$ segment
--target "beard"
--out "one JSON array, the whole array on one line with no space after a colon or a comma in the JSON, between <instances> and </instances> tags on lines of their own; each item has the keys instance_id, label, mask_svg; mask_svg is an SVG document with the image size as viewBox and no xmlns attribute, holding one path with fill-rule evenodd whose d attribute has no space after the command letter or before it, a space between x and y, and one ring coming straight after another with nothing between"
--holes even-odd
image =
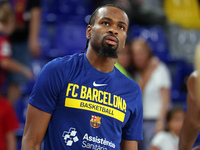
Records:
<instances>
[{"instance_id":1,"label":"beard","mask_svg":"<svg viewBox=\"0 0 200 150\"><path fill-rule=\"evenodd\" d=\"M113 58L118 58L117 52L118 44L116 48L113 48L113 45L105 45L102 41L102 45L98 53L99 56L101 56Z\"/></svg>"}]
</instances>

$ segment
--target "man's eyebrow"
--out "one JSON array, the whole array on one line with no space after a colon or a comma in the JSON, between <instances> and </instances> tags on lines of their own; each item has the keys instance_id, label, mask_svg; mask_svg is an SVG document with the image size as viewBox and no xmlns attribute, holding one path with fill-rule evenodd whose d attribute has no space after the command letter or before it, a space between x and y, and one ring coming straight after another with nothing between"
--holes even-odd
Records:
<instances>
[{"instance_id":1,"label":"man's eyebrow","mask_svg":"<svg viewBox=\"0 0 200 150\"><path fill-rule=\"evenodd\" d=\"M112 21L113 19L106 17L101 18L104 19ZM124 21L119 21L119 23L124 24L126 26L128 26L127 23L123 22Z\"/></svg>"},{"instance_id":2,"label":"man's eyebrow","mask_svg":"<svg viewBox=\"0 0 200 150\"><path fill-rule=\"evenodd\" d=\"M126 26L128 26L127 23L123 22L124 21L119 21L119 23L124 24Z\"/></svg>"},{"instance_id":3,"label":"man's eyebrow","mask_svg":"<svg viewBox=\"0 0 200 150\"><path fill-rule=\"evenodd\" d=\"M112 21L112 19L107 17L102 17L102 19L104 19Z\"/></svg>"}]
</instances>

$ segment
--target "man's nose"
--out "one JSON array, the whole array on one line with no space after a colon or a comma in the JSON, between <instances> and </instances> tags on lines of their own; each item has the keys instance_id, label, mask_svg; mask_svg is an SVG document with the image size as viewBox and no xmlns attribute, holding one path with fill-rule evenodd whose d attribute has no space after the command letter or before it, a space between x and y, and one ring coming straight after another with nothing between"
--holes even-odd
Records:
<instances>
[{"instance_id":1,"label":"man's nose","mask_svg":"<svg viewBox=\"0 0 200 150\"><path fill-rule=\"evenodd\" d=\"M112 28L111 28L108 30L109 34L118 35L118 33L116 29Z\"/></svg>"}]
</instances>

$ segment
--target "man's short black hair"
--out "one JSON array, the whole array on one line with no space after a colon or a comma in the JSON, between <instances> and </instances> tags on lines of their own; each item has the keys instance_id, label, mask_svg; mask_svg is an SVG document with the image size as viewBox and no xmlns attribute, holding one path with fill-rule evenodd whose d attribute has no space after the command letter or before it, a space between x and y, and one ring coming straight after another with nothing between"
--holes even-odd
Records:
<instances>
[{"instance_id":1,"label":"man's short black hair","mask_svg":"<svg viewBox=\"0 0 200 150\"><path fill-rule=\"evenodd\" d=\"M88 24L90 25L94 25L96 16L99 9L104 7L109 6L114 7L120 9L125 12L126 11L122 9L124 8L122 8L118 5L114 4L108 4L100 6L92 13L92 15L91 16Z\"/></svg>"}]
</instances>

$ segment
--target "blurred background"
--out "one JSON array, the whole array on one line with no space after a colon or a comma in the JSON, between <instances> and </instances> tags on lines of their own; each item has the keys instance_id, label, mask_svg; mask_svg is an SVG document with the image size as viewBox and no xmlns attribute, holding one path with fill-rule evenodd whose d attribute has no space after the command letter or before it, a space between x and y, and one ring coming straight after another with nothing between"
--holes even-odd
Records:
<instances>
[{"instance_id":1,"label":"blurred background","mask_svg":"<svg viewBox=\"0 0 200 150\"><path fill-rule=\"evenodd\" d=\"M17 138L17 149L21 149L21 140L25 122L28 99L38 73L46 63L57 57L79 53L83 50L86 44L86 28L90 17L93 11L99 6L109 3L113 3L121 6L128 14L130 21L127 42L131 44L132 40L136 38L141 38L148 43L154 55L167 66L171 82L170 91L170 102L169 107L176 105L180 106L186 111L186 97L187 93L186 82L188 77L193 70L195 48L200 40L200 0L100 0L41 0L36 2L36 0L0 0L0 5L10 4L10 8L14 13L14 19L15 25L12 33L7 34L0 30L0 37L5 36L9 42L11 49L10 59L13 59L23 65L22 70L16 71L18 75L24 73L21 78L16 78L17 74L12 75L13 70L8 70L1 88L1 96L6 97L11 103L14 108L17 117L19 121L19 125L15 134ZM135 80L135 72L132 66L132 61L130 61L126 70ZM33 74L29 76L22 71L30 69ZM200 140L198 137L197 144ZM24 51L17 50L24 49ZM11 78L14 76L15 80ZM0 17L1 19L1 10Z\"/></svg>"}]
</instances>

